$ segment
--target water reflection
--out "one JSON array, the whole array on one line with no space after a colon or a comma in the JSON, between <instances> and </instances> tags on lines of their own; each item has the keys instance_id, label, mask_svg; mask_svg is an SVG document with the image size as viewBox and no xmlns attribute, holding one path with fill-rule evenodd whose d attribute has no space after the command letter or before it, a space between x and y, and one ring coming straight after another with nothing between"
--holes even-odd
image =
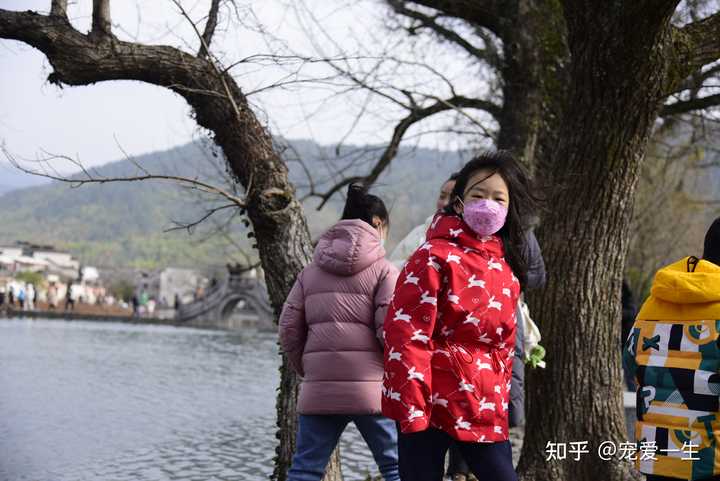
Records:
<instances>
[{"instance_id":1,"label":"water reflection","mask_svg":"<svg viewBox=\"0 0 720 481\"><path fill-rule=\"evenodd\" d=\"M274 452L274 408L278 361L275 336L271 333L236 333L167 327L96 323L0 320L0 480L17 481L150 480L266 480L271 471ZM346 480L361 480L373 464L357 432L351 429L343 438Z\"/></svg>"}]
</instances>

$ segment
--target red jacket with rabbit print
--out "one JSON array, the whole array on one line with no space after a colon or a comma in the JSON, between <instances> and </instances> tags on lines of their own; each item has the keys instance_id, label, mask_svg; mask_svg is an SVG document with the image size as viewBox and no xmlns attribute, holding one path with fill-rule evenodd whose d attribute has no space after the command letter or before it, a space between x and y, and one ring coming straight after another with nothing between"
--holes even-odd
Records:
<instances>
[{"instance_id":1,"label":"red jacket with rabbit print","mask_svg":"<svg viewBox=\"0 0 720 481\"><path fill-rule=\"evenodd\" d=\"M393 298L384 323L385 346L384 361L385 370L382 403L383 414L398 421L403 433L417 432L433 427L443 430L457 440L469 442L500 442L508 439L508 406L515 341L515 311L520 289L519 283L505 260L502 240L497 236L480 238L457 216L437 215L427 233L427 242L408 259L397 282Z\"/></svg>"}]
</instances>

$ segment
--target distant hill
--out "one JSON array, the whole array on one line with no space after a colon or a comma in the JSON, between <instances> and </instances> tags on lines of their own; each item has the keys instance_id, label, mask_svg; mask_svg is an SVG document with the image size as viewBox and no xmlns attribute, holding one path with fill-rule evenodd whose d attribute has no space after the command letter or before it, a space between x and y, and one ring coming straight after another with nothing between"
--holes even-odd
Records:
<instances>
[{"instance_id":1,"label":"distant hill","mask_svg":"<svg viewBox=\"0 0 720 481\"><path fill-rule=\"evenodd\" d=\"M19 171L9 164L4 162L0 161L0 195L13 190L50 183L47 179L43 179L39 177L30 175Z\"/></svg>"},{"instance_id":2,"label":"distant hill","mask_svg":"<svg viewBox=\"0 0 720 481\"><path fill-rule=\"evenodd\" d=\"M168 265L183 266L223 265L227 262L243 260L234 244L239 244L250 251L243 227L236 217L230 224L231 242L221 236L209 236L215 225L206 223L190 234L186 231L164 232L176 221L187 223L200 218L212 201L192 190L164 182L141 182L86 185L78 188L58 182L28 187L16 182L8 185L14 189L0 196L0 243L22 240L54 244L71 250L83 263L102 266L127 266L151 268ZM378 182L375 192L383 197L391 211L391 246L431 212L439 184L462 163L457 153L426 149L405 148ZM346 146L339 151L303 140L289 142L292 148L287 150L291 175L301 196L308 192L307 174L301 164L290 159L298 157L312 174L317 190L324 190L340 174L364 173L379 154L379 149ZM202 178L219 183L224 182L224 162L220 156L213 156L212 148L202 141L164 151L140 156L132 160L150 172ZM319 212L314 209L318 200L308 199L305 205L313 235L317 235L339 217L344 199L340 192ZM118 177L138 174L139 168L131 161L121 160L93 169L94 176ZM233 213L228 211L217 217L217 222L230 222Z\"/></svg>"}]
</instances>

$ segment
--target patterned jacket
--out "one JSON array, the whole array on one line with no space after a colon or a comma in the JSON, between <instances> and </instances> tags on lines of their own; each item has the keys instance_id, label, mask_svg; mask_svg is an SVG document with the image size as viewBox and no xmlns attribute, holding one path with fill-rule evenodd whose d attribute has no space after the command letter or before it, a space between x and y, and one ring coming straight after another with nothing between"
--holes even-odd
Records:
<instances>
[{"instance_id":1,"label":"patterned jacket","mask_svg":"<svg viewBox=\"0 0 720 481\"><path fill-rule=\"evenodd\" d=\"M497 442L508 440L508 407L515 336L515 312L520 286L505 260L502 241L497 235L479 239L459 217L438 214L428 231L426 243L411 256L401 272L385 322L385 375L382 404L385 415L398 421L403 433L422 431L431 426L443 430L458 440L473 442Z\"/></svg>"},{"instance_id":2,"label":"patterned jacket","mask_svg":"<svg viewBox=\"0 0 720 481\"><path fill-rule=\"evenodd\" d=\"M624 361L637 379L637 419L635 433L638 449L636 465L642 473L689 480L701 479L720 474L720 351L718 347L720 327L720 267L706 261L700 261L693 271L689 257L658 271L655 277L650 296L641 309L627 339L623 353Z\"/></svg>"}]
</instances>

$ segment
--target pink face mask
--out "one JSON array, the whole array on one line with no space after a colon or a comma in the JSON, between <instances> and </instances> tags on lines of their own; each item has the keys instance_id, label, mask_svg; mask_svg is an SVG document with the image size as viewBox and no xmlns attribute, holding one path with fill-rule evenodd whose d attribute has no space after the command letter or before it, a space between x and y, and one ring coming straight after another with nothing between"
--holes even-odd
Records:
<instances>
[{"instance_id":1,"label":"pink face mask","mask_svg":"<svg viewBox=\"0 0 720 481\"><path fill-rule=\"evenodd\" d=\"M479 199L464 204L463 218L467 225L477 234L482 237L489 236L496 233L504 226L508 211L506 207L492 200L486 199Z\"/></svg>"}]
</instances>

